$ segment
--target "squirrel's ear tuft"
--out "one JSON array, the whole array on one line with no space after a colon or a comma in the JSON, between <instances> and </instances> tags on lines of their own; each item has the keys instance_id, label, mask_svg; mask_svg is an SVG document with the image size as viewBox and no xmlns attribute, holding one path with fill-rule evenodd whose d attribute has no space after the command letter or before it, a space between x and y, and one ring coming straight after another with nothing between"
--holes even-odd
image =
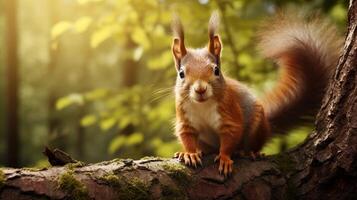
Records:
<instances>
[{"instance_id":1,"label":"squirrel's ear tuft","mask_svg":"<svg viewBox=\"0 0 357 200\"><path fill-rule=\"evenodd\" d=\"M218 58L219 58L221 53L222 45L219 35L217 34L219 25L220 18L218 12L219 11L214 11L211 16L209 22L208 28L209 40L208 49L210 53L211 53Z\"/></svg>"},{"instance_id":2,"label":"squirrel's ear tuft","mask_svg":"<svg viewBox=\"0 0 357 200\"><path fill-rule=\"evenodd\" d=\"M216 10L217 11L213 11L210 18L208 28L209 37L210 39L214 37L214 36L218 31L220 21L220 17L218 11Z\"/></svg>"},{"instance_id":3,"label":"squirrel's ear tuft","mask_svg":"<svg viewBox=\"0 0 357 200\"><path fill-rule=\"evenodd\" d=\"M187 51L185 47L184 40L184 32L182 24L178 16L176 15L175 14L172 23L172 29L174 37L173 43L172 46L172 51L175 58L175 61L178 62L186 55Z\"/></svg>"}]
</instances>

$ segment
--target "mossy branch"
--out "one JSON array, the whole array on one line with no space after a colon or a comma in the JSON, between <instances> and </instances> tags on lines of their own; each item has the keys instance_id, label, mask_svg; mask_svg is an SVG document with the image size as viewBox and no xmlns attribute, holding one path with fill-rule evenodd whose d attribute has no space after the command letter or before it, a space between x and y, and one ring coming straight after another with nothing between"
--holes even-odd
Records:
<instances>
[{"instance_id":1,"label":"mossy branch","mask_svg":"<svg viewBox=\"0 0 357 200\"><path fill-rule=\"evenodd\" d=\"M1 188L0 197L4 199L8 198L35 199L47 198L56 199L147 199L215 199L238 198L244 196L248 196L254 193L257 195L267 195L272 192L278 190L284 195L284 183L286 182L284 176L280 173L279 166L269 158L266 158L254 161L247 158L235 159L234 172L232 176L226 179L218 173L217 165L213 161L214 156L204 156L203 163L204 166L196 169L187 167L175 159L168 159L153 157L147 157L140 160L120 159L93 164L81 164L77 165L72 163L59 167L52 167L47 169L31 170L26 168L20 169L3 168L2 176L0 172L0 180Z\"/></svg>"}]
</instances>

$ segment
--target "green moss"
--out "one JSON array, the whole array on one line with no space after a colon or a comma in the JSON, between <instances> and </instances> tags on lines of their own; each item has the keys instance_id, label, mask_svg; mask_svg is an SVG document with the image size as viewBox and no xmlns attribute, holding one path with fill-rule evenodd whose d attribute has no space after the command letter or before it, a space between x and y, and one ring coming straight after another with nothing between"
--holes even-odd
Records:
<instances>
[{"instance_id":1,"label":"green moss","mask_svg":"<svg viewBox=\"0 0 357 200\"><path fill-rule=\"evenodd\" d=\"M6 178L5 174L1 168L0 170L0 191L5 185Z\"/></svg>"},{"instance_id":2,"label":"green moss","mask_svg":"<svg viewBox=\"0 0 357 200\"><path fill-rule=\"evenodd\" d=\"M149 193L149 189L145 184L143 181L138 178L134 178L129 181L127 181L128 184L123 188L125 192L122 194L126 194L125 195L121 197L124 199L137 199L135 200L143 199L147 199L150 197Z\"/></svg>"},{"instance_id":3,"label":"green moss","mask_svg":"<svg viewBox=\"0 0 357 200\"><path fill-rule=\"evenodd\" d=\"M121 181L119 177L112 173L108 174L107 174L100 178L103 180L109 184L111 185L109 186L115 186L113 187L119 186L121 185Z\"/></svg>"},{"instance_id":4,"label":"green moss","mask_svg":"<svg viewBox=\"0 0 357 200\"><path fill-rule=\"evenodd\" d=\"M71 199L80 200L89 199L88 193L87 189L84 184L79 181L74 177L73 172L74 171L68 171L64 173L58 178L58 180L59 188L65 191L70 195Z\"/></svg>"},{"instance_id":5,"label":"green moss","mask_svg":"<svg viewBox=\"0 0 357 200\"><path fill-rule=\"evenodd\" d=\"M189 172L186 167L182 165L179 163L173 163L165 162L162 166L165 171L167 172L170 177L176 181L181 185L189 185L191 182L192 181L189 176Z\"/></svg>"},{"instance_id":6,"label":"green moss","mask_svg":"<svg viewBox=\"0 0 357 200\"><path fill-rule=\"evenodd\" d=\"M118 189L118 193L119 199L126 200L142 200L149 199L150 197L149 188L141 179L134 177L129 179L125 177L120 175L116 175L112 173L109 173L100 178L109 184L111 184L109 185Z\"/></svg>"},{"instance_id":7,"label":"green moss","mask_svg":"<svg viewBox=\"0 0 357 200\"><path fill-rule=\"evenodd\" d=\"M84 163L82 162L78 162L74 163L69 163L65 165L66 168L72 171L73 170L76 168L84 166Z\"/></svg>"}]
</instances>

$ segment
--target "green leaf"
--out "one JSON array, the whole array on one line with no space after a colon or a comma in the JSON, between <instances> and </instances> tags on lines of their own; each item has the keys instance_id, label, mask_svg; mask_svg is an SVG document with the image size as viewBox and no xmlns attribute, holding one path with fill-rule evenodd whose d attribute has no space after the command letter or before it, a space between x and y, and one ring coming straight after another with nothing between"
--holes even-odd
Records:
<instances>
[{"instance_id":1,"label":"green leaf","mask_svg":"<svg viewBox=\"0 0 357 200\"><path fill-rule=\"evenodd\" d=\"M343 4L338 4L334 6L331 10L331 16L336 19L339 20L343 21L345 20L347 15L347 11L344 6Z\"/></svg>"},{"instance_id":2,"label":"green leaf","mask_svg":"<svg viewBox=\"0 0 357 200\"><path fill-rule=\"evenodd\" d=\"M142 142L144 138L142 133L136 132L128 136L126 143L126 145L130 146L141 143Z\"/></svg>"},{"instance_id":3,"label":"green leaf","mask_svg":"<svg viewBox=\"0 0 357 200\"><path fill-rule=\"evenodd\" d=\"M310 129L309 127L303 127L296 129L292 131L287 135L285 136L286 138L287 147L290 148L292 148L301 143L305 140L309 133Z\"/></svg>"},{"instance_id":4,"label":"green leaf","mask_svg":"<svg viewBox=\"0 0 357 200\"><path fill-rule=\"evenodd\" d=\"M267 155L271 155L276 154L280 152L280 146L282 139L281 137L274 137L266 144L265 144L262 150L262 154L263 153Z\"/></svg>"},{"instance_id":5,"label":"green leaf","mask_svg":"<svg viewBox=\"0 0 357 200\"><path fill-rule=\"evenodd\" d=\"M171 51L164 51L160 56L156 57L153 58L148 61L148 68L151 69L155 70L158 69L162 69L168 67L168 66L173 65L172 60L172 55Z\"/></svg>"},{"instance_id":6,"label":"green leaf","mask_svg":"<svg viewBox=\"0 0 357 200\"><path fill-rule=\"evenodd\" d=\"M130 146L141 143L143 140L143 134L138 132L135 132L128 136L124 136L122 135L118 136L112 140L109 146L109 148L108 150L110 154L112 154L119 150L122 147L126 146Z\"/></svg>"},{"instance_id":7,"label":"green leaf","mask_svg":"<svg viewBox=\"0 0 357 200\"><path fill-rule=\"evenodd\" d=\"M118 124L118 127L122 129L126 128L131 122L131 118L126 116L126 117L121 118Z\"/></svg>"},{"instance_id":8,"label":"green leaf","mask_svg":"<svg viewBox=\"0 0 357 200\"><path fill-rule=\"evenodd\" d=\"M143 48L140 46L136 48L135 48L133 53L133 57L134 61L139 61L142 56L143 52Z\"/></svg>"},{"instance_id":9,"label":"green leaf","mask_svg":"<svg viewBox=\"0 0 357 200\"><path fill-rule=\"evenodd\" d=\"M250 65L253 61L252 57L248 54L246 53L240 53L238 57L239 64L240 63L243 65Z\"/></svg>"},{"instance_id":10,"label":"green leaf","mask_svg":"<svg viewBox=\"0 0 357 200\"><path fill-rule=\"evenodd\" d=\"M85 99L91 101L100 99L105 97L109 94L109 90L108 89L100 88L98 89L96 89L91 91L84 94Z\"/></svg>"},{"instance_id":11,"label":"green leaf","mask_svg":"<svg viewBox=\"0 0 357 200\"><path fill-rule=\"evenodd\" d=\"M76 32L81 33L85 32L91 24L93 20L92 19L91 17L85 16L86 17L82 17L76 21L74 26L76 31Z\"/></svg>"},{"instance_id":12,"label":"green leaf","mask_svg":"<svg viewBox=\"0 0 357 200\"><path fill-rule=\"evenodd\" d=\"M125 145L125 143L126 137L122 135L120 135L116 137L110 142L108 150L110 154L112 154L116 152L118 150L124 145Z\"/></svg>"},{"instance_id":13,"label":"green leaf","mask_svg":"<svg viewBox=\"0 0 357 200\"><path fill-rule=\"evenodd\" d=\"M61 21L57 23L52 27L51 34L52 39L54 39L58 37L67 31L73 26L72 23L71 23L67 21Z\"/></svg>"},{"instance_id":14,"label":"green leaf","mask_svg":"<svg viewBox=\"0 0 357 200\"><path fill-rule=\"evenodd\" d=\"M137 26L134 30L132 34L131 35L132 38L134 42L135 42L140 45L145 49L148 49L150 46L149 40L145 32L141 27Z\"/></svg>"},{"instance_id":15,"label":"green leaf","mask_svg":"<svg viewBox=\"0 0 357 200\"><path fill-rule=\"evenodd\" d=\"M159 146L158 147L156 151L157 155L161 157L171 157L176 152L180 150L181 148L180 144L176 141L169 142L167 141L165 142L164 142Z\"/></svg>"},{"instance_id":16,"label":"green leaf","mask_svg":"<svg viewBox=\"0 0 357 200\"><path fill-rule=\"evenodd\" d=\"M103 42L112 36L113 30L114 29L109 26L105 26L97 30L92 34L90 43L92 48L96 48L97 47Z\"/></svg>"},{"instance_id":17,"label":"green leaf","mask_svg":"<svg viewBox=\"0 0 357 200\"><path fill-rule=\"evenodd\" d=\"M104 0L77 0L78 4L87 4L93 2L100 2Z\"/></svg>"},{"instance_id":18,"label":"green leaf","mask_svg":"<svg viewBox=\"0 0 357 200\"><path fill-rule=\"evenodd\" d=\"M71 105L75 104L79 105L83 105L84 104L84 100L82 95L78 94L72 94L65 97L63 97L57 100L56 104L56 108L57 110L61 110Z\"/></svg>"},{"instance_id":19,"label":"green leaf","mask_svg":"<svg viewBox=\"0 0 357 200\"><path fill-rule=\"evenodd\" d=\"M80 122L83 127L85 127L93 125L97 120L96 116L94 115L87 115L83 117Z\"/></svg>"},{"instance_id":20,"label":"green leaf","mask_svg":"<svg viewBox=\"0 0 357 200\"><path fill-rule=\"evenodd\" d=\"M109 117L111 118L108 118L104 120L102 120L100 124L100 128L104 131L108 130L113 127L116 123L117 120L113 117Z\"/></svg>"}]
</instances>

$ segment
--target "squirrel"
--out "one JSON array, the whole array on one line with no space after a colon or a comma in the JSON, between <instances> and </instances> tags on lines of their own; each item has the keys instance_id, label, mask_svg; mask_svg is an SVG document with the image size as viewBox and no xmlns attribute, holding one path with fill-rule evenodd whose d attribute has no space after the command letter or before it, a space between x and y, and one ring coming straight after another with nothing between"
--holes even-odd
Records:
<instances>
[{"instance_id":1,"label":"squirrel","mask_svg":"<svg viewBox=\"0 0 357 200\"><path fill-rule=\"evenodd\" d=\"M219 24L219 16L217 12L213 12L209 21L208 30L208 46L197 49L185 48L183 27L178 16L173 20L172 27L174 36L171 48L177 73L175 92L176 115L175 132L183 146L184 151L175 153L174 157L178 158L187 165L196 167L202 164L202 154L217 154L215 161L219 162L219 173L227 176L232 173L233 165L232 155L242 151L258 154L268 139L272 137L273 133L284 133L296 126L306 123L312 122L321 104L324 91L338 61L341 41L334 26L325 21L314 18L307 20L301 16L289 15L281 13L271 19L259 34L259 46L263 55L276 61L280 70L280 75L274 88L266 93L262 98L255 97L250 89L238 81L223 75L221 68L222 41L217 31Z\"/></svg>"}]
</instances>

